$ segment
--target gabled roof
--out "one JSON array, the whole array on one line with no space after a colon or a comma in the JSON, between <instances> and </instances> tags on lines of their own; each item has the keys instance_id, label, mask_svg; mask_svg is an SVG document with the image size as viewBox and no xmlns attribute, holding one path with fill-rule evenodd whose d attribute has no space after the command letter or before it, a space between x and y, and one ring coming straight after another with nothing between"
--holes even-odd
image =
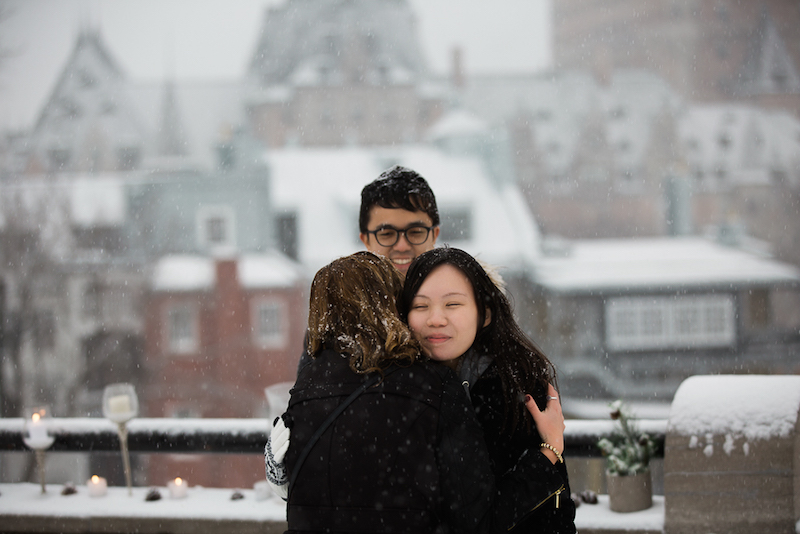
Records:
<instances>
[{"instance_id":1,"label":"gabled roof","mask_svg":"<svg viewBox=\"0 0 800 534\"><path fill-rule=\"evenodd\" d=\"M57 150L69 155L65 170L108 166L107 158L114 158L115 165L119 149L141 148L145 135L136 111L132 106L128 84L123 73L111 56L97 31L86 29L79 35L75 47L38 119L30 138L30 153L42 166L47 167L53 150Z\"/></svg>"},{"instance_id":2,"label":"gabled roof","mask_svg":"<svg viewBox=\"0 0 800 534\"><path fill-rule=\"evenodd\" d=\"M731 289L769 284L800 284L800 271L796 267L738 249L721 245L706 239L692 237L688 238L620 239L578 240L566 243L561 254L540 256L536 261L534 281L550 291L577 293L645 292L672 291L680 289L721 287Z\"/></svg>"},{"instance_id":3,"label":"gabled roof","mask_svg":"<svg viewBox=\"0 0 800 534\"><path fill-rule=\"evenodd\" d=\"M748 55L737 83L742 88L745 95L754 95L780 93L800 93L800 75L798 67L789 52L783 39L767 9L763 7L757 30L753 34L749 43Z\"/></svg>"}]
</instances>

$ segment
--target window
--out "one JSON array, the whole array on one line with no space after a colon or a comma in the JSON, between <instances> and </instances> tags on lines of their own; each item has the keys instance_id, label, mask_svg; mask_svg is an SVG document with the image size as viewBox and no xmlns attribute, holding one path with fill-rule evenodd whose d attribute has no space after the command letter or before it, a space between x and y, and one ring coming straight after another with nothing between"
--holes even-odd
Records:
<instances>
[{"instance_id":1,"label":"window","mask_svg":"<svg viewBox=\"0 0 800 534\"><path fill-rule=\"evenodd\" d=\"M768 326L770 319L770 309L769 292L765 289L754 289L749 291L747 296L749 316L749 323L751 327L763 327Z\"/></svg>"},{"instance_id":2,"label":"window","mask_svg":"<svg viewBox=\"0 0 800 534\"><path fill-rule=\"evenodd\" d=\"M198 313L195 305L188 303L175 304L168 308L167 313L167 327L168 345L170 353L183 354L194 352L198 349L199 343Z\"/></svg>"},{"instance_id":3,"label":"window","mask_svg":"<svg viewBox=\"0 0 800 534\"><path fill-rule=\"evenodd\" d=\"M472 222L472 215L471 210L467 207L455 208L441 210L441 234L440 239L444 242L467 241L473 239Z\"/></svg>"},{"instance_id":4,"label":"window","mask_svg":"<svg viewBox=\"0 0 800 534\"><path fill-rule=\"evenodd\" d=\"M735 342L735 319L733 298L729 295L709 295L662 297L630 297L609 299L606 304L606 344L610 350L635 350L732 346Z\"/></svg>"},{"instance_id":5,"label":"window","mask_svg":"<svg viewBox=\"0 0 800 534\"><path fill-rule=\"evenodd\" d=\"M279 214L276 218L276 222L278 242L279 248L289 257L297 261L298 257L297 215L293 212Z\"/></svg>"},{"instance_id":6,"label":"window","mask_svg":"<svg viewBox=\"0 0 800 534\"><path fill-rule=\"evenodd\" d=\"M286 323L285 319L286 315L284 303L279 300L268 299L270 300L259 300L254 303L252 310L252 328L254 339L254 343L261 348L284 348L286 341Z\"/></svg>"},{"instance_id":7,"label":"window","mask_svg":"<svg viewBox=\"0 0 800 534\"><path fill-rule=\"evenodd\" d=\"M90 319L97 320L101 318L102 302L102 297L103 289L100 283L96 281L92 281L86 286L83 297L83 310L85 318Z\"/></svg>"},{"instance_id":8,"label":"window","mask_svg":"<svg viewBox=\"0 0 800 534\"><path fill-rule=\"evenodd\" d=\"M231 247L235 246L235 218L233 209L228 206L203 206L198 210L197 219L198 245L202 249L214 249L220 247Z\"/></svg>"}]
</instances>

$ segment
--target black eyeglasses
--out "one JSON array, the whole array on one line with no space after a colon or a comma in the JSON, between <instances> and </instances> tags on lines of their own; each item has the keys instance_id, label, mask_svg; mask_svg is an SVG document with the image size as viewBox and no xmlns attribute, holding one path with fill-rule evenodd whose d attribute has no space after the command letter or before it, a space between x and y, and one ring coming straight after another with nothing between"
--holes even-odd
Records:
<instances>
[{"instance_id":1,"label":"black eyeglasses","mask_svg":"<svg viewBox=\"0 0 800 534\"><path fill-rule=\"evenodd\" d=\"M433 227L428 227L419 225L410 226L405 229L400 230L389 226L366 232L368 234L374 234L377 241L381 246L388 247L394 246L399 240L401 234L405 236L406 240L413 245L420 245L426 242L430 232Z\"/></svg>"}]
</instances>

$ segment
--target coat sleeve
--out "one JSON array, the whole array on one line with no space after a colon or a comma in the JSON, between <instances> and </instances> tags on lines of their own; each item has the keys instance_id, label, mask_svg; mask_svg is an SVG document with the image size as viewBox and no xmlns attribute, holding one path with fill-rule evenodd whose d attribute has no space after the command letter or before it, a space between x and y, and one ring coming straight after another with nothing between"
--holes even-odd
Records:
<instances>
[{"instance_id":1,"label":"coat sleeve","mask_svg":"<svg viewBox=\"0 0 800 534\"><path fill-rule=\"evenodd\" d=\"M565 490L558 468L554 466L540 453L524 455L514 468L498 479L493 475L490 460L480 425L461 385L454 379L446 381L440 411L437 459L439 463L442 499L438 507L442 519L455 532L495 533L506 532L520 522L532 511L544 505L557 493Z\"/></svg>"}]
</instances>

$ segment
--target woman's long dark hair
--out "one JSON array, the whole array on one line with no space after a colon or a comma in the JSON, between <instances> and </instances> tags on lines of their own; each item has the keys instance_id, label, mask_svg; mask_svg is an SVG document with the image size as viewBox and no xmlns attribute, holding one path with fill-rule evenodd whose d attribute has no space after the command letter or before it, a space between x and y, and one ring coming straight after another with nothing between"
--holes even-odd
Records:
<instances>
[{"instance_id":1,"label":"woman's long dark hair","mask_svg":"<svg viewBox=\"0 0 800 534\"><path fill-rule=\"evenodd\" d=\"M478 325L484 325L487 309L491 319L488 325L479 328L471 349L478 355L486 355L492 358L502 385L505 403L506 426L515 429L523 421L533 423L522 401L526 393L530 393L541 407L546 395L548 383L556 384L556 372L548 358L522 331L515 319L508 299L492 280L478 261L469 254L457 248L441 247L421 254L410 265L398 306L401 319L407 323L411 304L421 285L432 271L443 265L451 265L460 270L469 280L473 290L478 310Z\"/></svg>"}]
</instances>

